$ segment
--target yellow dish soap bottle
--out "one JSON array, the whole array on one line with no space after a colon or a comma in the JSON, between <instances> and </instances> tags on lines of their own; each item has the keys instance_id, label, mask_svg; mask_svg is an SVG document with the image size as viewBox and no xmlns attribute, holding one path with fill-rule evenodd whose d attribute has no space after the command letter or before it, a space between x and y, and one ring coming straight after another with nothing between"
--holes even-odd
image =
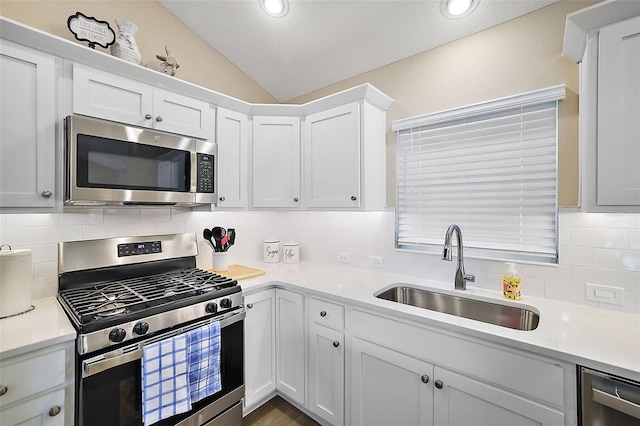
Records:
<instances>
[{"instance_id":1,"label":"yellow dish soap bottle","mask_svg":"<svg viewBox=\"0 0 640 426\"><path fill-rule=\"evenodd\" d=\"M515 263L507 262L507 273L503 277L503 294L506 299L515 300L521 300L521 279L517 272L515 267Z\"/></svg>"}]
</instances>

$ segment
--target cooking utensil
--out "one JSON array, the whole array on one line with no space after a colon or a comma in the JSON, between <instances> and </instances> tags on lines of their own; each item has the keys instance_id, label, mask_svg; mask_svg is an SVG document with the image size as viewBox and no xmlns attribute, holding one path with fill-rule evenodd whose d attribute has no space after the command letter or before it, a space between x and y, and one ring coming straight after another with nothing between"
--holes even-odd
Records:
<instances>
[{"instance_id":1,"label":"cooking utensil","mask_svg":"<svg viewBox=\"0 0 640 426\"><path fill-rule=\"evenodd\" d=\"M223 248L222 242L222 238L226 235L226 231L224 228L216 226L211 229L212 236L211 234L211 236L215 242L215 251L218 252L224 251Z\"/></svg>"},{"instance_id":2,"label":"cooking utensil","mask_svg":"<svg viewBox=\"0 0 640 426\"><path fill-rule=\"evenodd\" d=\"M236 230L233 228L229 228L227 231L228 237L229 235L229 242L228 240L229 247L234 245L236 234Z\"/></svg>"},{"instance_id":3,"label":"cooking utensil","mask_svg":"<svg viewBox=\"0 0 640 426\"><path fill-rule=\"evenodd\" d=\"M204 239L208 242L211 247L213 251L216 251L216 248L212 240L212 231L209 229L205 228L203 231L203 235Z\"/></svg>"}]
</instances>

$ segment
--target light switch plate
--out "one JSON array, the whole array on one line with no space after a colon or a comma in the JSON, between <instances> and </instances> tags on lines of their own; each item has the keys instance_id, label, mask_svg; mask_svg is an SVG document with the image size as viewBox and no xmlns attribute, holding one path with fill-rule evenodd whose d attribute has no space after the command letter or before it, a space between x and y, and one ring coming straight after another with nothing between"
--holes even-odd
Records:
<instances>
[{"instance_id":1,"label":"light switch plate","mask_svg":"<svg viewBox=\"0 0 640 426\"><path fill-rule=\"evenodd\" d=\"M586 286L586 296L587 300L618 305L624 305L624 288L618 287L595 284L587 283Z\"/></svg>"}]
</instances>

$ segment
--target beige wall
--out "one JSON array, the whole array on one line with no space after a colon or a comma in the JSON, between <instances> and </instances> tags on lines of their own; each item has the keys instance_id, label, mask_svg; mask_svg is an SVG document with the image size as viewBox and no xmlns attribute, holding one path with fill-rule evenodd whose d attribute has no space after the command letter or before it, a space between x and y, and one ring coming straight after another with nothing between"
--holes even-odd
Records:
<instances>
[{"instance_id":1,"label":"beige wall","mask_svg":"<svg viewBox=\"0 0 640 426\"><path fill-rule=\"evenodd\" d=\"M135 38L142 55L141 64L145 64L154 59L156 54L164 54L165 43L181 65L175 77L252 103L276 103L275 99L259 85L202 39L194 34L180 21L154 0L93 0L71 1L47 0L0 0L0 15L63 38L77 42L67 27L67 18L79 11L88 16L93 16L100 20L107 21L117 33L114 18L124 18L134 23L139 29ZM97 45L96 49L105 50Z\"/></svg>"},{"instance_id":2,"label":"beige wall","mask_svg":"<svg viewBox=\"0 0 640 426\"><path fill-rule=\"evenodd\" d=\"M395 100L388 112L387 153L387 205L395 205L395 136L391 130L391 121L539 89L559 84L567 84L567 97L559 106L559 201L561 206L575 206L579 203L578 148L578 65L561 56L566 14L598 2L596 1L563 0L554 4L519 18L429 51L352 78L292 100L291 103L305 102L365 82L370 83Z\"/></svg>"}]
</instances>

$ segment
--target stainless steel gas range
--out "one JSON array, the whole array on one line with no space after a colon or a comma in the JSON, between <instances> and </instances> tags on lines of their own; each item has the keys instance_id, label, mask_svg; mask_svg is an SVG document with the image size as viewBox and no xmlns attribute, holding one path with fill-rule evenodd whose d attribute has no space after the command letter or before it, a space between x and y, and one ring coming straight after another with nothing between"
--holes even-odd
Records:
<instances>
[{"instance_id":1,"label":"stainless steel gas range","mask_svg":"<svg viewBox=\"0 0 640 426\"><path fill-rule=\"evenodd\" d=\"M59 244L59 301L78 332L76 362L76 425L82 425L234 425L242 425L241 399L244 395L243 368L243 321L245 316L242 293L237 281L196 268L197 242L195 233L63 242ZM171 383L161 376L167 367L172 368ZM150 369L156 359L156 355L161 367L155 372ZM158 373L161 377L157 386L152 386L151 377L157 378ZM206 365L195 377L196 366ZM173 348L168 352L153 352L163 348ZM159 387L161 395L153 395Z\"/></svg>"}]
</instances>

